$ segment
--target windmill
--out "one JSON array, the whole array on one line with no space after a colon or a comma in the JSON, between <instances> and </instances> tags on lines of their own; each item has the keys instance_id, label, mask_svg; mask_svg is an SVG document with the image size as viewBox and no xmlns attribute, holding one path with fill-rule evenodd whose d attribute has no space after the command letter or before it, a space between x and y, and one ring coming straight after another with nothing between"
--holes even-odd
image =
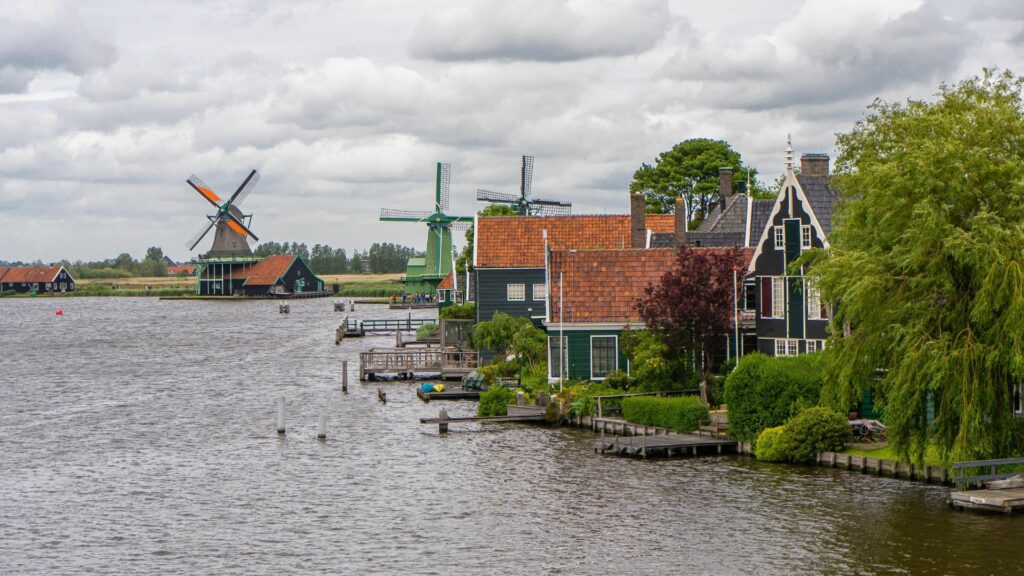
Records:
<instances>
[{"instance_id":1,"label":"windmill","mask_svg":"<svg viewBox=\"0 0 1024 576\"><path fill-rule=\"evenodd\" d=\"M251 244L259 240L248 227L252 215L246 215L237 207L244 201L260 178L259 172L253 170L227 201L223 201L216 193L194 174L185 181L216 209L216 214L207 216L209 221L190 239L186 245L190 251L194 250L201 240L216 226L216 231L213 245L205 257L252 256Z\"/></svg>"},{"instance_id":2,"label":"windmill","mask_svg":"<svg viewBox=\"0 0 1024 576\"><path fill-rule=\"evenodd\" d=\"M467 230L472 225L473 217L451 216L445 213L449 208L450 164L437 163L435 190L435 200L432 212L388 209L381 209L379 221L425 223L428 228L427 246L425 258L410 258L407 268L405 280L407 293L433 293L440 282L452 269L452 245L451 230Z\"/></svg>"},{"instance_id":3,"label":"windmill","mask_svg":"<svg viewBox=\"0 0 1024 576\"><path fill-rule=\"evenodd\" d=\"M522 216L544 215L569 215L571 211L571 204L558 201L531 198L534 156L522 156L520 195L516 195L477 189L477 201L501 204L510 204Z\"/></svg>"}]
</instances>

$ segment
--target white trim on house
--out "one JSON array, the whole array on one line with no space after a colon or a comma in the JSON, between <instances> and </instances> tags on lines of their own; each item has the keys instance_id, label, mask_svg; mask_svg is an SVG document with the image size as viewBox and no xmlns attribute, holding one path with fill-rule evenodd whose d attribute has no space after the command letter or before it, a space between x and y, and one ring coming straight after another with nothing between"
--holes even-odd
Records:
<instances>
[{"instance_id":1,"label":"white trim on house","mask_svg":"<svg viewBox=\"0 0 1024 576\"><path fill-rule=\"evenodd\" d=\"M532 283L532 301L546 301L546 290L547 282L543 283ZM540 287L540 296L538 299L538 287Z\"/></svg>"},{"instance_id":2,"label":"white trim on house","mask_svg":"<svg viewBox=\"0 0 1024 576\"><path fill-rule=\"evenodd\" d=\"M787 357L799 355L799 339L787 338L774 338L774 352L776 357Z\"/></svg>"},{"instance_id":3,"label":"white trim on house","mask_svg":"<svg viewBox=\"0 0 1024 576\"><path fill-rule=\"evenodd\" d=\"M547 375L549 381L556 381L561 377L552 375L552 367L557 366L567 370L569 366L568 361L568 349L567 342L568 338L566 336L552 335L547 335L546 347L548 368ZM552 349L551 344L552 339L558 341L559 337L563 340L561 344L562 346L562 352L565 357L563 362L561 364L552 362L551 353Z\"/></svg>"},{"instance_id":4,"label":"white trim on house","mask_svg":"<svg viewBox=\"0 0 1024 576\"><path fill-rule=\"evenodd\" d=\"M521 301L526 302L526 292L525 283L506 283L506 293L507 301ZM514 289L518 292L520 289L522 294L521 297L513 297L513 291Z\"/></svg>"},{"instance_id":5,"label":"white trim on house","mask_svg":"<svg viewBox=\"0 0 1024 576\"><path fill-rule=\"evenodd\" d=\"M744 247L750 247L750 236L752 223L752 219L753 197L752 199L753 190L751 189L747 196L747 205L744 240Z\"/></svg>"},{"instance_id":6,"label":"white trim on house","mask_svg":"<svg viewBox=\"0 0 1024 576\"><path fill-rule=\"evenodd\" d=\"M784 199L781 192L785 192L788 187L792 186L797 196L801 201L811 219L811 223L814 227L822 241L823 247L827 250L830 245L802 188L799 183L790 165L787 169L786 177L766 224L765 228L762 232L756 248L748 266L748 273L755 273L755 266L758 259L762 254L762 246L772 232L774 219L779 213ZM790 194L786 194L786 198L791 198ZM791 205L789 213L793 213Z\"/></svg>"},{"instance_id":7,"label":"white trim on house","mask_svg":"<svg viewBox=\"0 0 1024 576\"><path fill-rule=\"evenodd\" d=\"M572 331L621 331L625 329L638 330L644 330L646 328L641 321L635 323L617 322L585 323L575 323L565 322L561 327L557 321L548 321L544 323L545 328L549 330L557 330L562 329L567 332Z\"/></svg>"},{"instance_id":8,"label":"white trim on house","mask_svg":"<svg viewBox=\"0 0 1024 576\"><path fill-rule=\"evenodd\" d=\"M618 360L619 350L618 335L590 335L590 342L589 354L590 360L590 381L601 381L605 380L608 374L618 369ZM613 363L612 368L608 370L606 375L601 377L594 377L594 339L603 339L607 338L611 338L615 341L613 356Z\"/></svg>"}]
</instances>

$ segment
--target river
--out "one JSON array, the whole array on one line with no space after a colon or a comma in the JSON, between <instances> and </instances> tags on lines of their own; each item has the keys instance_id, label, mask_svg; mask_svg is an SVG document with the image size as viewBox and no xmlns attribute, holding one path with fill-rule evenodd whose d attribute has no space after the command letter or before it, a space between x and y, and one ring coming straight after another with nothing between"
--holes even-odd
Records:
<instances>
[{"instance_id":1,"label":"river","mask_svg":"<svg viewBox=\"0 0 1024 576\"><path fill-rule=\"evenodd\" d=\"M446 437L416 419L438 411L416 399L413 383L359 383L355 376L360 349L391 344L392 337L350 339L335 347L332 334L344 315L333 312L331 300L293 301L290 315L278 314L276 302L162 301L138 298L0 299L0 574L534 574L1024 574L1024 519L950 511L944 504L947 488L821 468L766 464L736 456L644 461L594 454L589 431L517 425L454 425ZM288 434L280 439L274 431L275 398L288 398ZM352 317L406 317L379 306L358 306ZM341 394L338 371L343 358L350 361L349 394ZM328 416L328 441L315 440L318 415ZM447 404L451 415L472 414L476 403ZM387 389L387 405L377 402L377 386Z\"/></svg>"}]
</instances>

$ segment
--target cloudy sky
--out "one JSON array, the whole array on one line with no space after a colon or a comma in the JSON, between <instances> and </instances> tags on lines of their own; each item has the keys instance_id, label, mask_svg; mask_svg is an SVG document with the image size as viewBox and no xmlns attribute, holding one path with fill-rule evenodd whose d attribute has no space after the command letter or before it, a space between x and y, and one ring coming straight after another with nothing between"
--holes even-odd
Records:
<instances>
[{"instance_id":1,"label":"cloudy sky","mask_svg":"<svg viewBox=\"0 0 1024 576\"><path fill-rule=\"evenodd\" d=\"M957 81L992 66L1023 72L1024 3L1013 1L830 0L817 2L613 0L337 1L101 1L4 0L0 7L0 260L100 259L126 251L138 257L154 244L179 261L190 256L183 244L202 224L208 205L184 183L192 172L228 195L253 167L264 176L244 205L260 238L363 248L378 240L423 245L426 230L418 224L377 223L379 208L430 209L436 161L452 163L452 213L472 215L476 188L516 192L521 154L536 156L534 195L572 201L576 213L626 212L626 189L636 167L681 140L696 137L724 138L769 180L780 173L787 132L798 152L833 152L835 133L848 130L872 100L931 96L941 81Z\"/></svg>"}]
</instances>

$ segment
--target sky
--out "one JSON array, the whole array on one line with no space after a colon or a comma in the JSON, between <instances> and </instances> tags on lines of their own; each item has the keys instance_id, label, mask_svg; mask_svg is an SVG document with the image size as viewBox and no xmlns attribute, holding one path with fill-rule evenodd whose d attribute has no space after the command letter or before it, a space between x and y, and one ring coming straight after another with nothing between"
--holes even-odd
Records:
<instances>
[{"instance_id":1,"label":"sky","mask_svg":"<svg viewBox=\"0 0 1024 576\"><path fill-rule=\"evenodd\" d=\"M573 202L573 213L626 213L632 172L682 139L723 138L769 182L782 173L787 134L797 153L822 152L835 156L835 134L849 131L872 101L933 97L942 82L952 83L980 74L984 66L1024 73L1024 3L1016 1L883 0L773 1L596 0L354 1L103 1L5 0L0 6L0 260L102 260L126 251L139 258L153 245L180 262L208 249L208 240L190 254L184 243L203 225L210 206L184 182L192 173L226 196L255 168L263 177L243 205L260 239L363 249L376 241L425 246L425 225L378 222L380 208L427 210L432 207L436 161L451 163L451 214L470 215L477 211L476 189L518 193L521 154L535 155L534 196Z\"/></svg>"}]
</instances>

